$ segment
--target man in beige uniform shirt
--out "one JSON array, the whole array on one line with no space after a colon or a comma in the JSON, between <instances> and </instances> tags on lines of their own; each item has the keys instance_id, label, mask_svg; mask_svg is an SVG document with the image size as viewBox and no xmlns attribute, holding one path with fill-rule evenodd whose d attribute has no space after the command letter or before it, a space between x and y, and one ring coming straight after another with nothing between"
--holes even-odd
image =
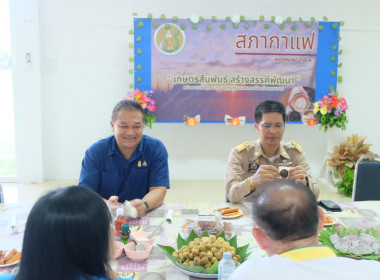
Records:
<instances>
[{"instance_id":1,"label":"man in beige uniform shirt","mask_svg":"<svg viewBox=\"0 0 380 280\"><path fill-rule=\"evenodd\" d=\"M289 143L285 143L281 142L285 128L285 108L283 104L277 101L270 100L261 103L256 107L255 114L255 128L260 137L257 141L251 142L247 141L232 149L229 156L226 178L226 195L228 200L233 203L237 203L250 196L255 189L265 182L269 182L281 177L294 179L309 187L317 198L319 194L319 190L315 181L311 178L309 165L302 149L294 140ZM280 168L282 171L280 176Z\"/></svg>"}]
</instances>

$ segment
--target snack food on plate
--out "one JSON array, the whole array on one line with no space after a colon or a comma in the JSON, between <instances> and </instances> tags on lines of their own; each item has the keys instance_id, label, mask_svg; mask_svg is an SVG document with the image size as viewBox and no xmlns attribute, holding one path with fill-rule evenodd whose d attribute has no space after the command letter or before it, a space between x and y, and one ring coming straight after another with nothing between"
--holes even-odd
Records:
<instances>
[{"instance_id":1,"label":"snack food on plate","mask_svg":"<svg viewBox=\"0 0 380 280\"><path fill-rule=\"evenodd\" d=\"M241 256L236 254L236 249L231 246L229 242L220 237L218 239L214 234L208 237L196 238L187 245L185 245L177 251L173 251L172 256L179 260L182 263L188 266L193 265L198 266L202 266L207 269L211 267L216 261L220 261L223 257L223 252L228 251L232 253L234 261L242 262Z\"/></svg>"},{"instance_id":2,"label":"snack food on plate","mask_svg":"<svg viewBox=\"0 0 380 280\"><path fill-rule=\"evenodd\" d=\"M185 224L180 228L182 229L180 233L185 240L189 235L192 230L200 237L206 232L207 232L211 235L219 236L223 231L228 239L232 233L232 224L225 222L222 223L220 218L214 215L199 215L196 221L190 219L186 219Z\"/></svg>"},{"instance_id":3,"label":"snack food on plate","mask_svg":"<svg viewBox=\"0 0 380 280\"><path fill-rule=\"evenodd\" d=\"M19 252L15 249L13 249L6 253L5 252L0 250L0 265L4 265L13 263L19 261L21 257L21 252Z\"/></svg>"}]
</instances>

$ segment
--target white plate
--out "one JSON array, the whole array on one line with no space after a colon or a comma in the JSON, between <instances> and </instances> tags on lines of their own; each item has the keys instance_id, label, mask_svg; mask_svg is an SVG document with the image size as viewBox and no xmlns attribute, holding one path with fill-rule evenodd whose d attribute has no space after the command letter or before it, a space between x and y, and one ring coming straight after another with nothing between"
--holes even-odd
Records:
<instances>
[{"instance_id":1,"label":"white plate","mask_svg":"<svg viewBox=\"0 0 380 280\"><path fill-rule=\"evenodd\" d=\"M225 219L231 219L239 217L243 215L243 212L241 211L236 212L239 214L231 216L226 216L222 215L222 218Z\"/></svg>"},{"instance_id":2,"label":"white plate","mask_svg":"<svg viewBox=\"0 0 380 280\"><path fill-rule=\"evenodd\" d=\"M334 225L338 222L337 218L333 217L335 216L328 215L324 215L330 217L332 221L331 223L324 223L324 226L330 226Z\"/></svg>"},{"instance_id":3,"label":"white plate","mask_svg":"<svg viewBox=\"0 0 380 280\"><path fill-rule=\"evenodd\" d=\"M181 268L176 265L175 266L175 267L184 273L190 276L191 276L199 278L200 278L217 279L218 275L219 274L211 274L199 273L193 272L186 270L185 270Z\"/></svg>"},{"instance_id":4,"label":"white plate","mask_svg":"<svg viewBox=\"0 0 380 280\"><path fill-rule=\"evenodd\" d=\"M0 265L0 269L1 268L12 266L17 264L21 261L19 259L18 261L8 264Z\"/></svg>"}]
</instances>

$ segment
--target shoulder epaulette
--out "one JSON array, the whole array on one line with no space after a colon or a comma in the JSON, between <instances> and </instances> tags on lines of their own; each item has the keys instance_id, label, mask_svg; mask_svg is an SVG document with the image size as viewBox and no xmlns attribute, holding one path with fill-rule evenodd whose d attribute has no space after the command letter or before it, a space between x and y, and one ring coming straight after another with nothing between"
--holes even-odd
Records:
<instances>
[{"instance_id":1,"label":"shoulder epaulette","mask_svg":"<svg viewBox=\"0 0 380 280\"><path fill-rule=\"evenodd\" d=\"M297 144L295 140L292 140L292 145L300 152L304 151L303 150L299 144Z\"/></svg>"},{"instance_id":2,"label":"shoulder epaulette","mask_svg":"<svg viewBox=\"0 0 380 280\"><path fill-rule=\"evenodd\" d=\"M244 150L248 147L250 146L250 142L248 141L245 142L237 146L236 147L237 151L240 152Z\"/></svg>"}]
</instances>

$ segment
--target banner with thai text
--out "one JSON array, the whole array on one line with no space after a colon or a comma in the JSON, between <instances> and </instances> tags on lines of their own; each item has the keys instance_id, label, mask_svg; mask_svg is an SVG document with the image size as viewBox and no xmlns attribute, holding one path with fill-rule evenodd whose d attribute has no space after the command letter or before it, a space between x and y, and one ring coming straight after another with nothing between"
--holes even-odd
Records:
<instances>
[{"instance_id":1,"label":"banner with thai text","mask_svg":"<svg viewBox=\"0 0 380 280\"><path fill-rule=\"evenodd\" d=\"M338 44L339 28L332 28L332 22L285 22L281 25L269 21L243 22L234 25L230 20L205 20L195 25L188 20L180 19L175 22L159 19L135 19L135 87L145 90L150 89L154 91L153 97L156 102L156 112L157 121L171 122L181 121L185 115L190 116L200 115L202 122L224 122L225 115L236 116L244 116L248 122L254 121L254 108L263 101L271 99L281 101L286 107L286 121L291 122L300 122L303 116L312 113L314 102L330 91L329 87L336 87L337 60L331 57L338 57Z\"/></svg>"}]
</instances>

